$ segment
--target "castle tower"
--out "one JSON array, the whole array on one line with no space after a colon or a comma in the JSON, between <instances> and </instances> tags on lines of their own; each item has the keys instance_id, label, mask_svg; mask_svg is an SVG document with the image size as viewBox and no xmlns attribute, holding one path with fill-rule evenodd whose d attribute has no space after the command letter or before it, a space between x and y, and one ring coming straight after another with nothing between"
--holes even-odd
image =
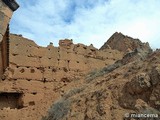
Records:
<instances>
[{"instance_id":1,"label":"castle tower","mask_svg":"<svg viewBox=\"0 0 160 120\"><path fill-rule=\"evenodd\" d=\"M0 80L6 68L8 67L9 63L9 23L11 18L14 11L18 9L19 5L17 4L15 0L0 0Z\"/></svg>"}]
</instances>

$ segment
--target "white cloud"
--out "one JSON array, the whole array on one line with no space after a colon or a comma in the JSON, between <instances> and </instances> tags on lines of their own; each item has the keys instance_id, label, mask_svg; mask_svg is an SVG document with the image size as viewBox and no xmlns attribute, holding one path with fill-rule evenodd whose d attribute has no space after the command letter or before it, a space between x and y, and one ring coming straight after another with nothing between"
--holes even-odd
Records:
<instances>
[{"instance_id":1,"label":"white cloud","mask_svg":"<svg viewBox=\"0 0 160 120\"><path fill-rule=\"evenodd\" d=\"M148 41L152 47L160 47L160 33L159 35L160 29L160 24L159 20L160 16L159 10L160 2L159 0L114 0L76 0L73 1L69 0L48 0L44 2L43 0L32 1L30 0L17 0L21 7L14 14L13 18L11 22L11 32L17 33L29 38L34 39L36 43L45 47L51 40L57 47L59 39L68 38L72 38L74 41L74 43L83 43L88 45L92 43L98 48L102 46L104 42L106 42L109 37L116 31L121 32L132 37L141 39L144 42Z\"/></svg>"}]
</instances>

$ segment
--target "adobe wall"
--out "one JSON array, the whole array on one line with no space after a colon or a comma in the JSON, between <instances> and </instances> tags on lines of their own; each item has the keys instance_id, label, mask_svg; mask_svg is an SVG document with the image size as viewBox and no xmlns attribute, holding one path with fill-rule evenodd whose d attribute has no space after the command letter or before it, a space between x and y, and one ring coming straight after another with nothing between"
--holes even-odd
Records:
<instances>
[{"instance_id":1,"label":"adobe wall","mask_svg":"<svg viewBox=\"0 0 160 120\"><path fill-rule=\"evenodd\" d=\"M10 67L14 72L11 73L9 77L15 79L28 79L41 80L43 81L44 79L50 81L54 79L61 79L60 74L59 76L59 71L63 72L64 75L70 74L72 72L84 72L92 70L96 68L100 68L106 65L112 64L117 60L121 58L122 56L119 51L109 49L106 51L99 51L95 48L92 46L86 46L82 44L65 44L65 40L63 45L59 44L61 45L59 47L55 47L51 45L49 45L45 48L37 45L32 41L25 39L20 36L16 35L11 35L10 38L10 52L9 56L10 62ZM60 44L62 41L61 39Z\"/></svg>"},{"instance_id":2,"label":"adobe wall","mask_svg":"<svg viewBox=\"0 0 160 120\"><path fill-rule=\"evenodd\" d=\"M86 74L90 71L112 64L117 60L121 59L123 54L116 50L109 49L103 50L99 50L93 47L92 45L88 46L81 44L71 44L67 39L68 45L63 40L64 44L59 46L60 47L55 47L51 44L46 47L42 47L37 45L32 41L17 35L10 34L9 66L6 70L3 76L4 79L0 82L0 91L4 92L8 91L8 93L12 92L19 93L23 93L22 97L23 107L20 109L13 109L3 106L0 112L0 119L2 116L4 120L7 120L12 118L16 120L20 117L25 120L31 120L29 119L40 120L41 116L46 114L46 112L53 102L61 96L67 91L71 89L76 87L81 84L85 81L84 76Z\"/></svg>"}]
</instances>

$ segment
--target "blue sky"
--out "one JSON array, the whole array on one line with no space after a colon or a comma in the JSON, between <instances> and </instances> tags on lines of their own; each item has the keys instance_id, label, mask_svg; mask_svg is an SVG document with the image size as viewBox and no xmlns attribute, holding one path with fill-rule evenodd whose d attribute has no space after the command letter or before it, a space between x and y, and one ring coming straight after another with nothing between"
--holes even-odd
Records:
<instances>
[{"instance_id":1,"label":"blue sky","mask_svg":"<svg viewBox=\"0 0 160 120\"><path fill-rule=\"evenodd\" d=\"M19 3L20 7L17 11L15 11L10 24L10 30L12 33L21 34L25 37L33 40L39 45L43 46L47 46L51 41L56 46L58 46L58 40L66 38L73 39L73 43L82 43L86 45L93 44L95 47L100 48L114 32L121 32L126 35L130 36L134 38L138 38L144 42L149 42L152 48L160 48L160 6L160 0L48 0L44 2L44 0L15 0Z\"/></svg>"}]
</instances>

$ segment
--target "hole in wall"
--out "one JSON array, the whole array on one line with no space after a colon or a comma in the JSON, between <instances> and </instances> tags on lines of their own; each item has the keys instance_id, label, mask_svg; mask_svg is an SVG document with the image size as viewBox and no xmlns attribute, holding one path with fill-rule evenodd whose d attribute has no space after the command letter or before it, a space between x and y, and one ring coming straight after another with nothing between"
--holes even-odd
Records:
<instances>
[{"instance_id":1,"label":"hole in wall","mask_svg":"<svg viewBox=\"0 0 160 120\"><path fill-rule=\"evenodd\" d=\"M30 70L31 73L35 73L35 70L33 69Z\"/></svg>"},{"instance_id":2,"label":"hole in wall","mask_svg":"<svg viewBox=\"0 0 160 120\"><path fill-rule=\"evenodd\" d=\"M14 56L18 55L19 54L13 53L11 54Z\"/></svg>"},{"instance_id":3,"label":"hole in wall","mask_svg":"<svg viewBox=\"0 0 160 120\"><path fill-rule=\"evenodd\" d=\"M22 73L26 72L25 71L24 68L20 69L21 74Z\"/></svg>"},{"instance_id":4,"label":"hole in wall","mask_svg":"<svg viewBox=\"0 0 160 120\"><path fill-rule=\"evenodd\" d=\"M34 101L30 101L29 104L29 106L34 106L35 104L35 102Z\"/></svg>"},{"instance_id":5,"label":"hole in wall","mask_svg":"<svg viewBox=\"0 0 160 120\"><path fill-rule=\"evenodd\" d=\"M47 82L46 78L43 78L43 83L46 83Z\"/></svg>"},{"instance_id":6,"label":"hole in wall","mask_svg":"<svg viewBox=\"0 0 160 120\"><path fill-rule=\"evenodd\" d=\"M36 95L37 93L38 92L33 92L30 94Z\"/></svg>"},{"instance_id":7,"label":"hole in wall","mask_svg":"<svg viewBox=\"0 0 160 120\"><path fill-rule=\"evenodd\" d=\"M61 77L61 81L65 83L67 82L71 82L70 81L67 77L63 77L62 79Z\"/></svg>"},{"instance_id":8,"label":"hole in wall","mask_svg":"<svg viewBox=\"0 0 160 120\"><path fill-rule=\"evenodd\" d=\"M68 71L66 67L63 67L63 71L65 72L69 72Z\"/></svg>"},{"instance_id":9,"label":"hole in wall","mask_svg":"<svg viewBox=\"0 0 160 120\"><path fill-rule=\"evenodd\" d=\"M79 63L79 61L75 61L78 63Z\"/></svg>"},{"instance_id":10,"label":"hole in wall","mask_svg":"<svg viewBox=\"0 0 160 120\"><path fill-rule=\"evenodd\" d=\"M31 81L31 79L27 79L27 81Z\"/></svg>"},{"instance_id":11,"label":"hole in wall","mask_svg":"<svg viewBox=\"0 0 160 120\"><path fill-rule=\"evenodd\" d=\"M15 108L19 109L23 108L23 103L22 99L23 93L15 93L17 92L13 93L12 92L10 93L6 92L2 92L1 94L0 92L0 109L7 108L9 107L11 109L15 109Z\"/></svg>"},{"instance_id":12,"label":"hole in wall","mask_svg":"<svg viewBox=\"0 0 160 120\"><path fill-rule=\"evenodd\" d=\"M56 72L56 68L52 68L52 72Z\"/></svg>"}]
</instances>

